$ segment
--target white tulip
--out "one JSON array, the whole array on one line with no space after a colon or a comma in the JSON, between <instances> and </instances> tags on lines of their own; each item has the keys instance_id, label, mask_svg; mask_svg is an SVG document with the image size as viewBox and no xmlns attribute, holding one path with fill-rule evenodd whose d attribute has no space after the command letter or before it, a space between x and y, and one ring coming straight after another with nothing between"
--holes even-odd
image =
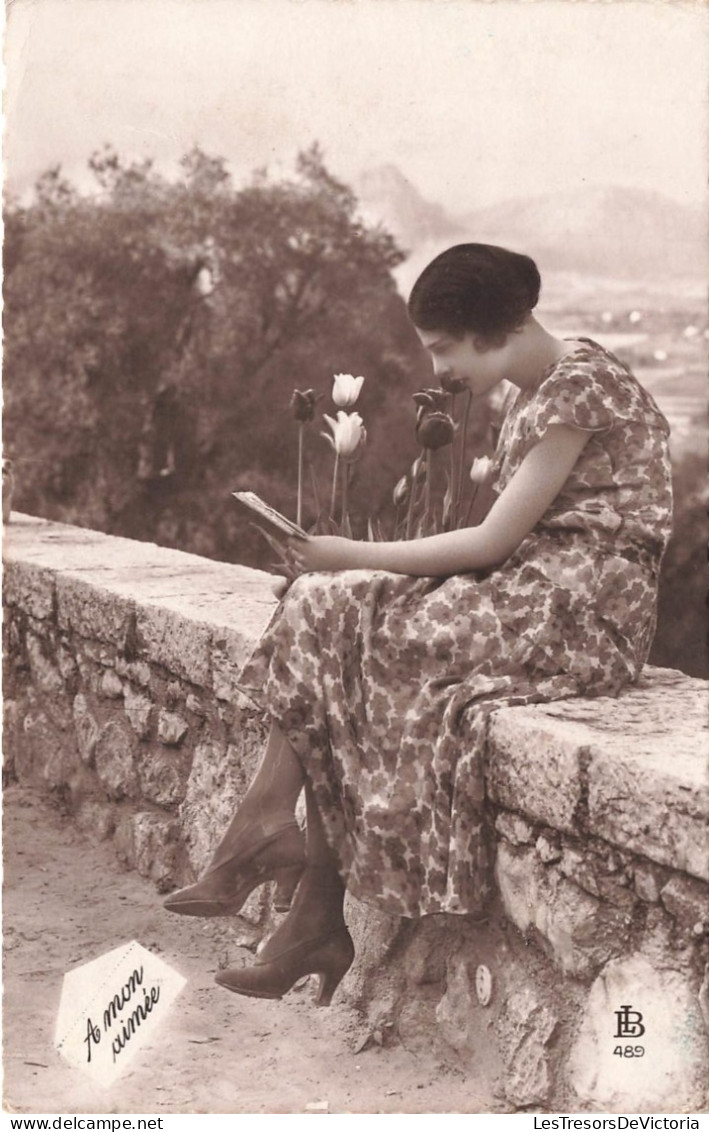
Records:
<instances>
[{"instance_id":1,"label":"white tulip","mask_svg":"<svg viewBox=\"0 0 709 1132\"><path fill-rule=\"evenodd\" d=\"M335 404L341 408L348 408L355 404L359 396L364 380L363 376L355 377L349 374L335 374L334 379L332 398Z\"/></svg>"},{"instance_id":2,"label":"white tulip","mask_svg":"<svg viewBox=\"0 0 709 1132\"><path fill-rule=\"evenodd\" d=\"M486 456L474 459L470 472L470 479L472 483L478 486L485 482L489 478L492 471L492 460Z\"/></svg>"},{"instance_id":3,"label":"white tulip","mask_svg":"<svg viewBox=\"0 0 709 1132\"><path fill-rule=\"evenodd\" d=\"M360 449L366 441L366 431L361 417L357 412L349 414L340 410L337 414L337 421L325 414L324 418L332 430L332 436L326 433L322 434L332 445L338 456L345 461L353 461L359 454Z\"/></svg>"}]
</instances>

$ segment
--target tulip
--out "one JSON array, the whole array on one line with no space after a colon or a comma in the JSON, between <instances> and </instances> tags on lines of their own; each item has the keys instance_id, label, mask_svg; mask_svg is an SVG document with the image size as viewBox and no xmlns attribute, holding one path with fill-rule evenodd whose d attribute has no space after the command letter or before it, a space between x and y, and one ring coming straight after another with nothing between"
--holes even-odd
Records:
<instances>
[{"instance_id":1,"label":"tulip","mask_svg":"<svg viewBox=\"0 0 709 1132\"><path fill-rule=\"evenodd\" d=\"M465 379L453 377L447 374L442 374L440 380L441 388L447 393L455 395L464 391L467 387L467 383Z\"/></svg>"},{"instance_id":2,"label":"tulip","mask_svg":"<svg viewBox=\"0 0 709 1132\"><path fill-rule=\"evenodd\" d=\"M346 462L352 462L359 456L361 449L366 441L366 432L361 416L357 413L348 414L340 410L337 414L337 421L325 414L324 418L332 430L332 436L326 433L321 434L331 443L338 458Z\"/></svg>"},{"instance_id":3,"label":"tulip","mask_svg":"<svg viewBox=\"0 0 709 1132\"><path fill-rule=\"evenodd\" d=\"M419 410L426 409L433 411L442 411L447 407L448 395L444 390L437 388L428 388L418 392L413 395L414 402L419 406Z\"/></svg>"},{"instance_id":4,"label":"tulip","mask_svg":"<svg viewBox=\"0 0 709 1132\"><path fill-rule=\"evenodd\" d=\"M470 480L476 487L484 483L490 477L492 470L492 461L490 457L484 456L474 460L470 470Z\"/></svg>"},{"instance_id":5,"label":"tulip","mask_svg":"<svg viewBox=\"0 0 709 1132\"><path fill-rule=\"evenodd\" d=\"M301 391L296 389L293 392L290 404L295 420L306 424L314 418L315 406L321 395L317 393L312 389Z\"/></svg>"},{"instance_id":6,"label":"tulip","mask_svg":"<svg viewBox=\"0 0 709 1132\"><path fill-rule=\"evenodd\" d=\"M417 416L416 433L420 444L426 449L435 450L452 443L455 431L455 425L449 414L441 412L427 412L423 406L419 408Z\"/></svg>"},{"instance_id":7,"label":"tulip","mask_svg":"<svg viewBox=\"0 0 709 1132\"><path fill-rule=\"evenodd\" d=\"M356 402L359 396L364 380L363 376L355 377L349 374L335 374L334 379L332 398L337 406L344 409L353 406Z\"/></svg>"}]
</instances>

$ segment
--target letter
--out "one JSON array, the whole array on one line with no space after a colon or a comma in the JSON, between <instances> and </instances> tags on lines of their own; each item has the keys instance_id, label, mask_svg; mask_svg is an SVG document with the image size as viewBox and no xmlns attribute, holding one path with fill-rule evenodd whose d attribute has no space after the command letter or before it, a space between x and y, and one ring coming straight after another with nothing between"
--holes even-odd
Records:
<instances>
[{"instance_id":1,"label":"letter","mask_svg":"<svg viewBox=\"0 0 709 1132\"><path fill-rule=\"evenodd\" d=\"M158 1002L160 991L159 985L158 987L152 987L150 992L151 1002L153 1005Z\"/></svg>"},{"instance_id":2,"label":"letter","mask_svg":"<svg viewBox=\"0 0 709 1132\"><path fill-rule=\"evenodd\" d=\"M115 1064L116 1057L121 1051L123 1047L123 1043L119 1034L113 1039L112 1046L113 1057L113 1061Z\"/></svg>"}]
</instances>

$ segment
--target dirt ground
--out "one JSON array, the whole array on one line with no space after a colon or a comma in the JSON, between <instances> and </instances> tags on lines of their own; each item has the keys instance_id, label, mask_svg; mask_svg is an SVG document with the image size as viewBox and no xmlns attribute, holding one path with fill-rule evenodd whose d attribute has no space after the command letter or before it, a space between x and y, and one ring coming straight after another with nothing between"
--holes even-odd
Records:
<instances>
[{"instance_id":1,"label":"dirt ground","mask_svg":"<svg viewBox=\"0 0 709 1132\"><path fill-rule=\"evenodd\" d=\"M122 870L109 844L89 842L61 813L19 786L4 791L4 1109L21 1113L308 1113L478 1113L495 1111L494 1101L474 1082L399 1045L385 1048L374 1045L358 1052L363 1032L356 1014L337 997L328 1010L311 1005L312 987L307 984L275 1002L241 998L213 984L215 971L239 954L229 939L228 921L189 919L167 913L154 889L135 872ZM64 1061L53 1045L55 1022L64 972L133 939L160 956L189 980L152 1042L111 1088L102 1088Z\"/></svg>"}]
</instances>

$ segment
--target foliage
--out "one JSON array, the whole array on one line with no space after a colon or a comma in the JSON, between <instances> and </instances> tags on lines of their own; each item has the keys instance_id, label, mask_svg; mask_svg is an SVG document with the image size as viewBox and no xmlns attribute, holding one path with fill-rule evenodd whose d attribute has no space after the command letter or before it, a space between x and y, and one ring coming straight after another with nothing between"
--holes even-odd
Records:
<instances>
[{"instance_id":1,"label":"foliage","mask_svg":"<svg viewBox=\"0 0 709 1132\"><path fill-rule=\"evenodd\" d=\"M227 558L254 559L256 541L231 504L229 491L242 486L262 488L278 506L292 498L291 454L282 441L293 377L331 371L353 357L373 376L370 407L380 417L421 361L390 271L403 258L388 234L358 221L355 196L328 173L317 146L301 155L292 181L273 181L261 171L246 188L234 190L222 161L194 150L183 159L181 178L169 183L145 163L125 165L109 149L90 159L98 192L81 198L54 168L39 181L34 205L7 209L5 307L6 351L5 445L18 471L19 506L44 515ZM382 497L370 483L362 485L372 499ZM406 443L405 421L393 448Z\"/></svg>"}]
</instances>

